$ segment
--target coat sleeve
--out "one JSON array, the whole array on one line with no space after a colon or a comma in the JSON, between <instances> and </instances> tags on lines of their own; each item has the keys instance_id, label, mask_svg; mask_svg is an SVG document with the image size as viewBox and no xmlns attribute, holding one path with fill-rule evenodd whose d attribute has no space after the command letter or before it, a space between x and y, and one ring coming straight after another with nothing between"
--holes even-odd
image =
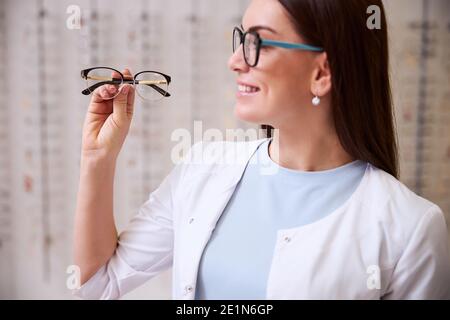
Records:
<instances>
[{"instance_id":1,"label":"coat sleeve","mask_svg":"<svg viewBox=\"0 0 450 320\"><path fill-rule=\"evenodd\" d=\"M422 218L412 235L403 253L394 269L390 283L382 299L450 299L450 256L446 223L441 209L434 204Z\"/></svg>"},{"instance_id":2,"label":"coat sleeve","mask_svg":"<svg viewBox=\"0 0 450 320\"><path fill-rule=\"evenodd\" d=\"M133 217L124 231L120 233L116 250L113 256L86 282L79 288L72 291L74 295L84 299L117 299L139 286L156 275L172 266L173 258L173 211L176 189L181 182L185 169L186 161L184 160L172 169L162 182L159 187L150 194L148 200L140 206L137 214ZM193 146L188 154L192 152Z\"/></svg>"}]
</instances>

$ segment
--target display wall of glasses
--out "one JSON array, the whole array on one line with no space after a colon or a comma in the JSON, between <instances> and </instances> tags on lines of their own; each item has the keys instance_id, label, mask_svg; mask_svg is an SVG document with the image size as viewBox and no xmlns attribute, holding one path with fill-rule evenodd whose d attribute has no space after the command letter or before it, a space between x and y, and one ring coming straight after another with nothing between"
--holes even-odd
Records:
<instances>
[{"instance_id":1,"label":"display wall of glasses","mask_svg":"<svg viewBox=\"0 0 450 320\"><path fill-rule=\"evenodd\" d=\"M57 0L23 1L5 0L0 2L0 73L9 75L9 81L0 86L0 92L5 98L0 101L0 298L72 298L66 286L66 268L71 263L73 219L78 181L82 126L89 98L79 93L87 87L80 77L80 70L95 66L110 66L121 71L126 65L134 72L142 70L158 70L171 76L170 98L155 102L137 98L132 127L119 159L116 174L114 208L118 230L122 229L173 166L170 160L171 149L177 142L170 139L174 129L185 128L193 132L194 121L201 120L203 129L249 128L254 126L235 119L233 112L235 87L234 76L227 68L227 61L231 53L232 28L239 24L249 0L212 1L208 0L137 0L130 3L117 0ZM448 217L450 210L450 91L450 39L449 2L445 0L386 0L391 28L392 76L401 154L401 180L413 190L439 204ZM171 274L169 270L125 297L141 299L170 298ZM67 7L78 4L82 14L81 29L70 30L66 27Z\"/></svg>"},{"instance_id":2,"label":"display wall of glasses","mask_svg":"<svg viewBox=\"0 0 450 320\"><path fill-rule=\"evenodd\" d=\"M14 264L12 259L8 259L5 257L11 257L13 253L12 236L13 231L12 220L13 219L11 207L11 192L10 183L11 175L10 143L9 133L10 129L8 124L9 112L6 99L1 99L0 102L0 270L3 270L0 274L0 281L1 291L9 292L13 290L13 282L8 279L13 271ZM7 42L8 27L6 19L6 9L5 4L1 1L0 6L0 73L7 74L6 66L8 61L7 50L8 45ZM8 91L8 81L0 90L0 95L4 98Z\"/></svg>"},{"instance_id":3,"label":"display wall of glasses","mask_svg":"<svg viewBox=\"0 0 450 320\"><path fill-rule=\"evenodd\" d=\"M394 98L398 128L400 147L401 180L410 188L419 194L437 203L446 214L447 225L450 225L450 101L450 88L449 84L450 76L450 20L447 13L450 12L450 3L446 1L432 0L428 1L385 1L390 14L391 32L392 74Z\"/></svg>"}]
</instances>

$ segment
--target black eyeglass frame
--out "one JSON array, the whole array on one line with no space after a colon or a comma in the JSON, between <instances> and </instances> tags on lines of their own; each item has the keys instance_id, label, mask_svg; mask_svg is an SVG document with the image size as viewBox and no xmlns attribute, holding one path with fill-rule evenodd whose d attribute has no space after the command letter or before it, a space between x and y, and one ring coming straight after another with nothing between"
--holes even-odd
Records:
<instances>
[{"instance_id":1,"label":"black eyeglass frame","mask_svg":"<svg viewBox=\"0 0 450 320\"><path fill-rule=\"evenodd\" d=\"M155 73L160 75L164 77L168 86L171 82L171 78L169 75L156 71L141 71L134 75L133 79L127 78L119 71L113 68L109 67L98 67L94 67L82 70L81 71L81 77L86 80L88 80L88 75L92 70L101 69L107 69L118 73L121 77L121 79L112 77L110 81L99 82L85 89L81 92L83 95L87 95L91 94L94 90L103 85L110 84L117 85L126 84L130 84L134 85L147 80L136 80L137 76L143 73ZM144 84L149 86L165 97L171 97L170 93L155 84Z\"/></svg>"},{"instance_id":2,"label":"black eyeglass frame","mask_svg":"<svg viewBox=\"0 0 450 320\"><path fill-rule=\"evenodd\" d=\"M233 40L232 38L233 46L233 52L234 54L239 47L235 47L235 37L236 33L239 33L240 39L240 44L238 45L242 45L243 49L243 56L246 63L249 67L255 67L257 64L259 60L259 56L261 44L261 40L256 32L252 31L243 32L239 27L235 27L233 31ZM255 38L260 41L257 42L256 51L256 59L254 64L250 64L247 59L245 52L244 44L245 42L245 37L249 34L251 34L257 37Z\"/></svg>"},{"instance_id":3,"label":"black eyeglass frame","mask_svg":"<svg viewBox=\"0 0 450 320\"><path fill-rule=\"evenodd\" d=\"M244 59L247 65L251 67L255 67L258 63L260 55L260 50L262 46L269 46L278 47L286 49L302 50L309 51L318 52L322 52L325 50L321 47L315 46L307 44L299 43L294 43L279 41L264 39L261 38L259 34L255 31L247 31L245 32L236 26L233 30L233 36L232 40L233 48L233 53L235 53L238 48L235 45L236 33L238 33L240 38L240 43L243 47L243 53ZM247 59L245 52L244 43L245 45L245 38L250 34L256 37L256 58L254 64L250 64Z\"/></svg>"}]
</instances>

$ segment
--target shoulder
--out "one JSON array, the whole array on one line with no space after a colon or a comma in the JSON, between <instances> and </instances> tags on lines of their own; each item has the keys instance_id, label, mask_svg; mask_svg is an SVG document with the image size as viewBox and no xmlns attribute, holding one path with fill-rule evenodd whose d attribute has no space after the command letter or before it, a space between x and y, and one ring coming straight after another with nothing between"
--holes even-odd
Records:
<instances>
[{"instance_id":1,"label":"shoulder","mask_svg":"<svg viewBox=\"0 0 450 320\"><path fill-rule=\"evenodd\" d=\"M397 179L388 173L370 164L368 166L366 190L364 201L367 205L374 206L380 208L380 204L386 206L400 213L408 214L408 218L412 218L417 215L419 219L425 210L426 211L432 207L436 206L434 203L421 196L418 195Z\"/></svg>"},{"instance_id":2,"label":"shoulder","mask_svg":"<svg viewBox=\"0 0 450 320\"><path fill-rule=\"evenodd\" d=\"M441 229L445 228L445 218L441 209L434 203L415 193L400 181L388 173L368 163L366 182L361 197L361 202L371 221L379 225L392 235L396 235L406 242L417 230L430 228L433 226Z\"/></svg>"}]
</instances>

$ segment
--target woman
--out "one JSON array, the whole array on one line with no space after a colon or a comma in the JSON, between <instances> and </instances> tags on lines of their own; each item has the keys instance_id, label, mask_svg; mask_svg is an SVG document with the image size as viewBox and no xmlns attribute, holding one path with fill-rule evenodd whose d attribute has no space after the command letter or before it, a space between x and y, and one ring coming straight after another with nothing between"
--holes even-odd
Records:
<instances>
[{"instance_id":1,"label":"woman","mask_svg":"<svg viewBox=\"0 0 450 320\"><path fill-rule=\"evenodd\" d=\"M75 226L75 262L81 269L81 288L74 292L83 298L117 298L173 265L173 298L181 299L450 299L450 260L445 220L439 207L415 194L398 181L397 156L388 70L388 49L386 24L382 1L288 0L253 0L245 13L241 27L234 30L235 50L229 61L229 68L236 73L238 91L235 113L241 120L264 125L273 137L247 142L216 142L207 145L208 150L216 150L206 160L203 143L194 144L185 160L176 166L142 206L125 231L117 237L113 216L113 186L115 162L127 134L133 113L134 89L126 84L109 107L105 101L109 94L106 89L97 90L92 99L84 126L80 181ZM381 8L381 29L370 30L366 27L367 7L374 4Z\"/></svg>"}]
</instances>

